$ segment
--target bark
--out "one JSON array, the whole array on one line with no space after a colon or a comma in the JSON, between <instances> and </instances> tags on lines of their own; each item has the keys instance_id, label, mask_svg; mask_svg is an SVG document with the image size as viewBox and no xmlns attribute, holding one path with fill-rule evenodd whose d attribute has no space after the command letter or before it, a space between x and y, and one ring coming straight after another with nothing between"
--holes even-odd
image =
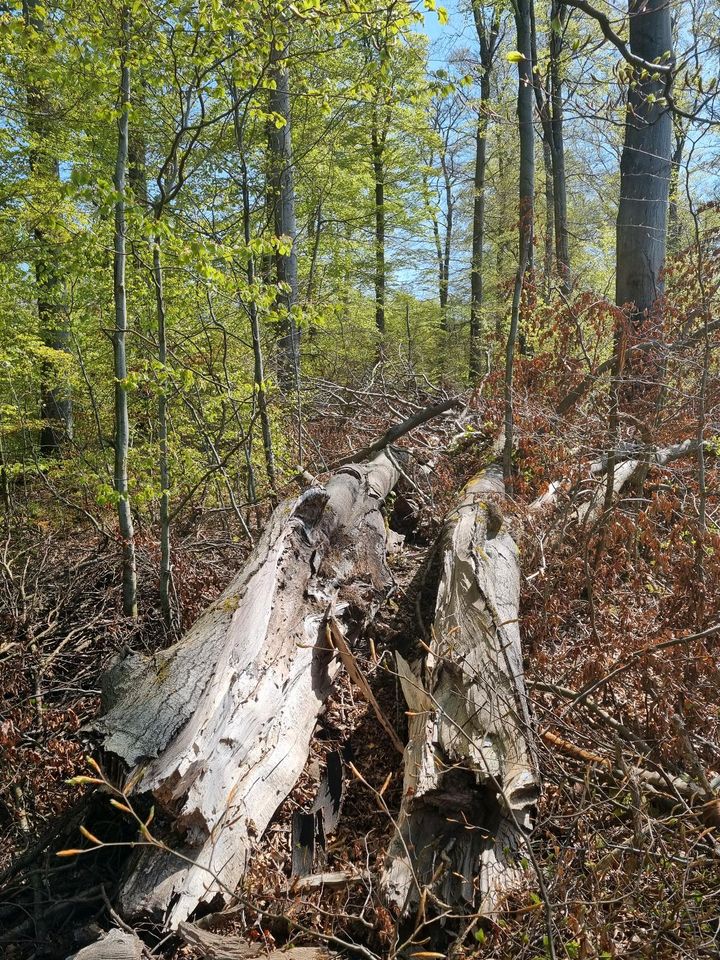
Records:
<instances>
[{"instance_id":1,"label":"bark","mask_svg":"<svg viewBox=\"0 0 720 960\"><path fill-rule=\"evenodd\" d=\"M543 282L545 299L549 299L551 288L553 269L554 247L554 195L552 175L552 148L548 138L544 135L543 142L543 160L545 203L545 226L543 272Z\"/></svg>"},{"instance_id":2,"label":"bark","mask_svg":"<svg viewBox=\"0 0 720 960\"><path fill-rule=\"evenodd\" d=\"M566 180L565 170L561 60L564 30L567 20L567 10L559 0L553 0L550 11L551 23L549 38L550 62L548 75L549 89L545 89L538 68L537 41L534 7L531 3L532 54L535 97L543 133L543 153L545 176L546 214L545 260L544 267L546 289L549 293L550 272L553 259L561 282L561 290L566 297L570 291Z\"/></svg>"},{"instance_id":3,"label":"bark","mask_svg":"<svg viewBox=\"0 0 720 960\"><path fill-rule=\"evenodd\" d=\"M454 213L454 200L452 192L452 181L448 167L448 145L446 141L444 149L446 154L441 157L446 206L445 232L440 263L440 274L439 295L441 314L441 326L443 330L448 330L447 315L447 310L449 291L449 278L451 255Z\"/></svg>"},{"instance_id":4,"label":"bark","mask_svg":"<svg viewBox=\"0 0 720 960\"><path fill-rule=\"evenodd\" d=\"M195 925L183 923L179 929L179 934L186 944L199 952L205 960L279 960L331 960L331 955L326 947L298 946L268 951L263 944L252 944L236 936L213 933Z\"/></svg>"},{"instance_id":5,"label":"bark","mask_svg":"<svg viewBox=\"0 0 720 960\"><path fill-rule=\"evenodd\" d=\"M525 275L531 261L534 208L534 167L533 90L532 55L532 0L517 0L515 7L515 16L518 51L524 55L524 59L518 63L518 84L517 107L520 142L519 186L519 258L512 303L510 328L507 341L504 389L504 441L503 462L504 480L510 491L512 486L513 420L513 373L514 355L519 325L522 293Z\"/></svg>"},{"instance_id":6,"label":"bark","mask_svg":"<svg viewBox=\"0 0 720 960\"><path fill-rule=\"evenodd\" d=\"M58 244L54 241L52 227L35 226L33 233L35 242L34 270L37 293L37 304L39 331L44 345L54 351L70 353L70 314L67 306L64 280L58 260ZM30 69L26 93L30 141L29 164L31 172L38 185L45 179L53 190L60 187L60 165L52 146L51 114L52 108L48 93L34 78ZM56 455L73 434L72 396L66 378L56 376L53 364L45 363L42 370L41 389L41 415L43 422L40 435L40 450L43 455ZM36 15L36 0L24 0L23 13L25 25L40 33L44 30L43 20ZM47 220L52 221L53 215L49 210Z\"/></svg>"},{"instance_id":7,"label":"bark","mask_svg":"<svg viewBox=\"0 0 720 960\"><path fill-rule=\"evenodd\" d=\"M275 499L277 485L272 433L267 401L264 361L262 346L259 314L254 289L256 277L254 257L250 249L251 233L251 214L248 169L245 157L244 140L239 101L234 83L231 83L230 91L233 101L233 127L242 173L242 189L243 235L248 257L247 266L247 277L249 292L248 314L250 319L254 366L254 387L256 392L260 419L267 478L273 496Z\"/></svg>"},{"instance_id":8,"label":"bark","mask_svg":"<svg viewBox=\"0 0 720 960\"><path fill-rule=\"evenodd\" d=\"M495 463L470 482L447 519L440 541L441 575L431 642L421 675L398 657L399 672L409 711L409 740L405 753L403 798L396 834L390 845L382 879L385 895L406 917L412 912L421 917L428 902L456 914L493 913L502 894L520 878L519 860L529 832L539 787L522 665L518 619L520 580L518 551L496 504L505 496L501 466Z\"/></svg>"},{"instance_id":9,"label":"bark","mask_svg":"<svg viewBox=\"0 0 720 960\"><path fill-rule=\"evenodd\" d=\"M170 487L168 451L167 393L169 385L167 377L167 351L166 312L164 292L164 279L159 236L153 242L153 273L156 301L158 349L158 358L162 379L160 385L158 404L158 425L160 462L159 466L161 493L160 504L160 530L161 552L159 589L161 609L167 626L171 626L172 618L170 597L171 583L170 506Z\"/></svg>"},{"instance_id":10,"label":"bark","mask_svg":"<svg viewBox=\"0 0 720 960\"><path fill-rule=\"evenodd\" d=\"M107 712L97 723L106 753L120 756L134 778L133 795L149 793L174 828L173 853L146 847L132 865L120 895L122 910L131 917L147 913L174 928L200 904L225 898L243 876L255 839L260 837L303 770L314 725L340 666L326 640L329 622L346 632L370 620L393 581L384 561L387 533L381 507L400 474L393 458L382 452L368 464L345 467L332 476L325 489L317 486L279 506L243 571L178 644L150 658L134 655L113 668L103 684L108 691Z\"/></svg>"},{"instance_id":11,"label":"bark","mask_svg":"<svg viewBox=\"0 0 720 960\"><path fill-rule=\"evenodd\" d=\"M143 943L135 934L117 929L113 929L102 936L99 940L75 953L67 960L142 960L147 954Z\"/></svg>"},{"instance_id":12,"label":"bark","mask_svg":"<svg viewBox=\"0 0 720 960\"><path fill-rule=\"evenodd\" d=\"M276 86L270 93L269 108L285 122L279 128L272 120L269 125L270 180L274 221L275 236L290 242L290 250L275 257L276 281L286 287L278 293L277 303L284 315L280 328L279 347L279 381L285 389L297 386L300 370L299 333L293 311L298 299L295 198L291 125L290 78L286 62L289 49L285 46L282 50L271 49L271 76Z\"/></svg>"},{"instance_id":13,"label":"bark","mask_svg":"<svg viewBox=\"0 0 720 960\"><path fill-rule=\"evenodd\" d=\"M380 335L384 338L386 326L385 309L386 270L385 263L385 165L384 161L387 126L381 123L378 108L373 108L371 139L371 154L374 180L375 244L375 312L376 326Z\"/></svg>"},{"instance_id":14,"label":"bark","mask_svg":"<svg viewBox=\"0 0 720 960\"><path fill-rule=\"evenodd\" d=\"M629 304L636 324L652 308L662 292L661 272L664 264L666 247L668 199L671 167L672 116L667 104L657 102L665 92L664 79L641 79L640 71L636 71L636 85L629 87L626 114L625 135L621 161L620 199L617 221L616 260L616 302L620 307ZM665 57L672 49L671 5L665 0L628 0L630 51L645 61L667 64Z\"/></svg>"},{"instance_id":15,"label":"bark","mask_svg":"<svg viewBox=\"0 0 720 960\"><path fill-rule=\"evenodd\" d=\"M137 617L137 597L134 531L128 485L129 424L126 380L127 376L126 339L128 323L125 280L127 255L126 248L125 194L129 133L128 111L130 95L130 69L127 62L128 55L129 15L125 9L122 16L123 45L121 58L120 113L118 121L118 140L114 177L114 185L117 195L114 214L114 289L115 327L113 339L115 389L114 393L115 405L114 477L120 533L122 540L122 576L123 610L126 616Z\"/></svg>"},{"instance_id":16,"label":"bark","mask_svg":"<svg viewBox=\"0 0 720 960\"><path fill-rule=\"evenodd\" d=\"M482 313L483 309L483 259L485 236L485 189L487 158L487 138L488 112L491 93L491 73L499 40L499 17L497 9L493 8L490 28L486 25L481 6L478 2L473 2L473 14L480 47L480 57L482 72L480 83L480 103L478 109L475 139L475 161L473 191L470 330L469 361L469 376L471 384L476 384L481 375L481 357L484 334Z\"/></svg>"},{"instance_id":17,"label":"bark","mask_svg":"<svg viewBox=\"0 0 720 960\"><path fill-rule=\"evenodd\" d=\"M552 166L555 243L555 260L561 283L561 290L567 296L570 292L571 287L568 218L567 207L567 185L565 169L564 132L564 110L561 60L565 28L568 17L568 10L560 0L552 0L551 9L551 18L558 24L558 29L552 29L550 36L550 143Z\"/></svg>"}]
</instances>

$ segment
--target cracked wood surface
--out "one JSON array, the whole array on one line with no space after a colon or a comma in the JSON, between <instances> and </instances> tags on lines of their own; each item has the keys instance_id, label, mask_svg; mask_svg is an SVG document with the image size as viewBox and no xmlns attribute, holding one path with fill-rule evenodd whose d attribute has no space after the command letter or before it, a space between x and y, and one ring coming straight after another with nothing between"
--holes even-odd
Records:
<instances>
[{"instance_id":1,"label":"cracked wood surface","mask_svg":"<svg viewBox=\"0 0 720 960\"><path fill-rule=\"evenodd\" d=\"M173 854L145 847L133 862L120 894L120 906L126 916L151 915L173 929L202 903L226 899L244 874L252 849L303 770L314 725L340 666L326 644L325 618L329 611L341 627L369 621L393 581L385 563L386 525L380 507L400 476L392 454L382 452L367 464L342 467L323 488L315 487L279 506L244 569L178 644L152 657L132 656L110 671L105 683L107 712L96 724L106 752L117 755L129 766L134 795L148 793L174 828Z\"/></svg>"},{"instance_id":2,"label":"cracked wood surface","mask_svg":"<svg viewBox=\"0 0 720 960\"><path fill-rule=\"evenodd\" d=\"M519 878L517 860L531 826L539 785L523 672L518 619L520 576L517 548L496 505L505 496L501 469L495 464L471 480L447 519L440 541L441 573L432 637L424 664L411 666L398 657L399 674L409 709L409 742L405 750L403 799L396 833L390 845L381 881L386 896L406 916L413 912L417 924L450 908L453 913L494 912L499 896Z\"/></svg>"}]
</instances>

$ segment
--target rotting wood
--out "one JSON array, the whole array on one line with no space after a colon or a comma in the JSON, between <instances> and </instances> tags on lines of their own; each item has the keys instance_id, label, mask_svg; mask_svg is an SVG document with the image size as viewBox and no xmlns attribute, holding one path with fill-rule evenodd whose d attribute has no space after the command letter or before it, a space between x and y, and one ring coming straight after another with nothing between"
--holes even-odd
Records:
<instances>
[{"instance_id":1,"label":"rotting wood","mask_svg":"<svg viewBox=\"0 0 720 960\"><path fill-rule=\"evenodd\" d=\"M362 449L341 459L332 465L331 469L347 464L365 461L413 430L434 418L464 405L466 401L463 396L458 395L417 411L405 420L392 426L381 436Z\"/></svg>"},{"instance_id":2,"label":"rotting wood","mask_svg":"<svg viewBox=\"0 0 720 960\"><path fill-rule=\"evenodd\" d=\"M305 764L313 728L340 666L327 644L325 626L328 609L338 630L356 629L371 619L393 582L385 562L386 526L380 507L400 476L391 453L381 453L368 464L346 466L333 475L324 488L315 487L279 506L243 571L178 644L150 658L133 655L112 670L104 685L110 692L106 713L96 724L106 753L119 756L130 769L131 795L150 794L160 811L174 826L173 853L148 846L135 858L122 887L118 905L126 917L148 915L174 929L202 903L226 900L244 873L253 845L262 835L275 812L295 784Z\"/></svg>"},{"instance_id":3,"label":"rotting wood","mask_svg":"<svg viewBox=\"0 0 720 960\"><path fill-rule=\"evenodd\" d=\"M414 913L418 927L448 908L453 914L494 913L501 895L520 878L519 862L531 824L540 787L522 667L518 613L520 582L518 550L496 504L505 497L501 468L495 463L469 483L446 521L440 542L441 574L432 636L421 672L398 657L398 670L409 709L409 742L405 753L403 798L396 833L390 846L381 881L386 898L406 917Z\"/></svg>"},{"instance_id":4,"label":"rotting wood","mask_svg":"<svg viewBox=\"0 0 720 960\"><path fill-rule=\"evenodd\" d=\"M267 960L329 960L331 955L327 948L319 946L296 946L268 951L263 944L252 944L236 936L213 933L189 923L180 923L178 932L186 944L200 951L205 960L253 960L258 957Z\"/></svg>"},{"instance_id":5,"label":"rotting wood","mask_svg":"<svg viewBox=\"0 0 720 960\"><path fill-rule=\"evenodd\" d=\"M664 467L673 462L697 454L698 444L694 439L687 439L667 447L647 450L639 449L616 454L613 481L613 496L617 497L631 480L641 466L646 465ZM602 479L607 471L607 458L592 463L589 469L591 481L593 485L584 501L574 508L567 517L567 522L590 524L602 510L605 498L605 485ZM570 500L574 501L580 491L578 485L571 491L566 480L550 482L546 491L528 507L528 514L540 514L556 506L562 493L566 492ZM713 450L716 440L710 438L704 442L708 450Z\"/></svg>"},{"instance_id":6,"label":"rotting wood","mask_svg":"<svg viewBox=\"0 0 720 960\"><path fill-rule=\"evenodd\" d=\"M83 948L67 960L140 960L149 955L145 950L143 943L135 934L118 929L112 929L97 941Z\"/></svg>"},{"instance_id":7,"label":"rotting wood","mask_svg":"<svg viewBox=\"0 0 720 960\"><path fill-rule=\"evenodd\" d=\"M380 724L387 734L392 744L400 754L404 754L404 746L392 725L383 712L374 695L368 682L359 667L347 641L340 627L335 619L330 617L327 624L327 635L332 646L337 652L352 682L357 686L366 702L371 706Z\"/></svg>"}]
</instances>

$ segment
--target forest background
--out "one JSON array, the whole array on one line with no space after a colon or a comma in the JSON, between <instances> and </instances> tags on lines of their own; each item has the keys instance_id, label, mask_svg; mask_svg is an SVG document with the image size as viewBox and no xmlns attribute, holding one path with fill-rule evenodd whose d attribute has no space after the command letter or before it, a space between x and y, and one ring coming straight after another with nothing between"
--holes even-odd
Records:
<instances>
[{"instance_id":1,"label":"forest background","mask_svg":"<svg viewBox=\"0 0 720 960\"><path fill-rule=\"evenodd\" d=\"M419 409L460 393L474 414L449 431L425 434L412 474L417 543L431 541L454 490L482 463L491 440L502 434L505 483L516 522L531 530L523 559L526 644L538 684L583 688L613 659L640 648L648 637L707 630L718 615L717 403L720 4L715 0L451 3L347 0L55 3L0 4L0 495L3 511L1 668L5 698L0 727L2 817L10 851L17 850L68 804L64 778L77 772L84 749L80 726L98 711L99 674L118 649L160 650L179 638L250 553L279 497L316 477ZM718 757L715 649L686 647L682 670L672 660L624 677L634 685L620 698L664 763L703 772L709 790ZM586 474L602 477L604 506L546 558L547 535L529 521L528 505L556 480L567 493ZM691 956L701 956L718 933L707 926L705 861L692 881L702 893L681 936ZM613 949L607 913L597 917L592 949L570 924L563 935L589 956ZM642 461L630 494L617 501L616 467L631 454ZM687 441L682 465L662 470L657 451Z\"/></svg>"}]
</instances>

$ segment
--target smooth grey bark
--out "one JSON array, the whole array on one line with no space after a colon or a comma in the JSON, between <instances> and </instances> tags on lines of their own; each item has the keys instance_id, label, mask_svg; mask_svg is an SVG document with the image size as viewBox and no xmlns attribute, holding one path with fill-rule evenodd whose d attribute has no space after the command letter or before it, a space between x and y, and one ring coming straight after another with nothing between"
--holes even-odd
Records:
<instances>
[{"instance_id":1,"label":"smooth grey bark","mask_svg":"<svg viewBox=\"0 0 720 960\"><path fill-rule=\"evenodd\" d=\"M278 292L277 303L283 315L280 326L278 344L279 356L278 375L281 386L286 390L297 386L300 372L299 333L293 311L298 299L297 250L296 246L297 228L296 223L292 141L292 118L290 95L290 78L287 63L288 45L280 49L272 46L270 57L270 75L275 84L269 95L269 109L284 121L280 127L270 120L268 132L271 199L273 211L275 236L291 242L288 253L278 253L275 258L276 281L285 288Z\"/></svg>"},{"instance_id":2,"label":"smooth grey bark","mask_svg":"<svg viewBox=\"0 0 720 960\"><path fill-rule=\"evenodd\" d=\"M569 13L562 0L551 0L551 21L556 23L557 27L551 30L549 43L550 51L550 118L549 143L551 151L552 168L556 267L559 273L562 292L567 296L571 291L571 272L567 202L567 183L565 167L563 86L561 61L565 32Z\"/></svg>"},{"instance_id":3,"label":"smooth grey bark","mask_svg":"<svg viewBox=\"0 0 720 960\"><path fill-rule=\"evenodd\" d=\"M454 199L452 191L452 180L448 164L448 156L449 144L445 141L441 162L446 208L445 228L442 246L439 250L439 299L441 314L441 326L443 330L448 330L447 310L449 291L449 281L454 215Z\"/></svg>"},{"instance_id":4,"label":"smooth grey bark","mask_svg":"<svg viewBox=\"0 0 720 960\"><path fill-rule=\"evenodd\" d=\"M545 298L549 298L553 271L554 249L554 195L552 173L552 149L548 137L543 135L543 162L545 205L544 251L543 264L543 284Z\"/></svg>"},{"instance_id":5,"label":"smooth grey bark","mask_svg":"<svg viewBox=\"0 0 720 960\"><path fill-rule=\"evenodd\" d=\"M156 235L153 245L153 276L155 288L158 344L158 358L162 379L160 386L158 405L159 463L161 491L160 502L160 531L161 551L159 589L161 610L167 626L171 626L172 618L170 595L172 571L171 566L170 521L170 486L168 456L167 394L169 387L167 373L167 347L165 292L160 240Z\"/></svg>"},{"instance_id":6,"label":"smooth grey bark","mask_svg":"<svg viewBox=\"0 0 720 960\"><path fill-rule=\"evenodd\" d=\"M67 304L64 279L58 256L58 247L52 236L52 230L39 225L33 229L35 244L34 263L39 331L43 344L52 350L70 354L71 349L70 315ZM59 161L51 145L52 136L51 121L52 107L47 91L29 72L26 93L28 131L30 136L29 165L34 179L46 178L51 184L60 187L60 170ZM55 456L73 435L72 394L66 378L61 377L59 383L52 363L44 363L41 374L40 401L43 424L40 434L40 450L42 455ZM23 0L23 16L25 25L42 34L45 22L36 15L37 0Z\"/></svg>"},{"instance_id":7,"label":"smooth grey bark","mask_svg":"<svg viewBox=\"0 0 720 960\"><path fill-rule=\"evenodd\" d=\"M384 338L386 328L385 307L386 274L385 261L385 147L387 135L387 123L381 119L378 107L374 104L372 114L371 137L371 155L374 183L375 247L375 316L377 331Z\"/></svg>"},{"instance_id":8,"label":"smooth grey bark","mask_svg":"<svg viewBox=\"0 0 720 960\"><path fill-rule=\"evenodd\" d=\"M512 302L510 328L507 341L504 387L504 442L503 459L504 481L508 491L512 493L513 415L513 371L515 347L518 333L523 285L526 272L531 261L534 209L534 169L533 87L532 58L532 0L514 0L514 11L516 27L517 50L525 56L518 64L518 84L517 109L520 144L519 179L519 257Z\"/></svg>"},{"instance_id":9,"label":"smooth grey bark","mask_svg":"<svg viewBox=\"0 0 720 960\"><path fill-rule=\"evenodd\" d=\"M493 464L471 480L448 516L439 541L440 579L433 627L426 657L412 665L397 656L398 671L409 710L409 738L404 757L403 800L381 878L384 895L405 916L419 917L426 922L416 931L418 946L429 936L435 948L455 933L453 918L494 913L503 894L522 877L521 857L527 854L526 845L540 788L523 671L518 613L520 581L519 552L497 506L505 496L501 465ZM439 924L439 914L450 914Z\"/></svg>"},{"instance_id":10,"label":"smooth grey bark","mask_svg":"<svg viewBox=\"0 0 720 960\"><path fill-rule=\"evenodd\" d=\"M240 110L240 102L234 85L231 81L230 92L233 102L233 125L235 140L241 167L242 183L243 236L247 251L247 277L249 292L248 312L250 320L254 366L254 387L257 397L267 478L273 497L276 497L277 487L276 471L271 427L268 409L259 313L254 289L256 280L255 260L250 248L252 233L249 178L244 146L243 126Z\"/></svg>"},{"instance_id":11,"label":"smooth grey bark","mask_svg":"<svg viewBox=\"0 0 720 960\"><path fill-rule=\"evenodd\" d=\"M553 256L551 246L554 240L554 260L563 294L567 296L571 291L567 212L567 194L563 124L563 104L561 58L564 34L569 11L560 0L552 0L550 10L551 24L549 36L550 61L547 78L548 90L544 86L538 67L537 40L534 5L531 5L533 74L536 103L543 133L543 156L545 173L546 213L545 260L544 266L545 284L549 291L550 272Z\"/></svg>"},{"instance_id":12,"label":"smooth grey bark","mask_svg":"<svg viewBox=\"0 0 720 960\"><path fill-rule=\"evenodd\" d=\"M114 477L120 534L122 541L122 584L123 610L126 616L137 617L137 593L134 530L128 484L129 423L126 381L127 377L126 338L128 326L126 291L126 230L125 207L126 169L128 155L129 127L128 109L130 97L130 68L128 64L130 19L125 8L122 13L122 34L121 69L117 147L114 176L116 199L114 213L114 288L115 328L113 333L115 430L114 447Z\"/></svg>"},{"instance_id":13,"label":"smooth grey bark","mask_svg":"<svg viewBox=\"0 0 720 960\"><path fill-rule=\"evenodd\" d=\"M490 25L485 22L484 5L474 0L472 10L480 47L480 62L481 66L480 95L475 135L475 162L473 184L473 202L470 323L469 364L469 377L471 384L476 384L482 373L481 355L484 335L483 322L483 260L485 237L485 222L488 110L491 97L491 74L499 41L500 20L498 7L492 3Z\"/></svg>"},{"instance_id":14,"label":"smooth grey bark","mask_svg":"<svg viewBox=\"0 0 720 960\"><path fill-rule=\"evenodd\" d=\"M631 305L632 318L636 324L651 310L662 293L661 271L664 265L666 249L668 204L671 168L672 117L668 104L662 102L665 85L663 78L654 79L651 72L645 79L636 68L634 83L629 87L620 171L620 201L618 210L616 242L616 303L620 306ZM667 64L672 52L671 4L664 0L628 0L630 52L644 61Z\"/></svg>"},{"instance_id":15,"label":"smooth grey bark","mask_svg":"<svg viewBox=\"0 0 720 960\"><path fill-rule=\"evenodd\" d=\"M393 581L385 561L387 529L381 506L401 475L392 453L382 452L367 464L344 466L323 487L315 486L278 507L242 572L177 645L148 657L134 654L114 667L103 681L106 713L95 724L107 753L119 756L130 769L133 796L149 793L175 829L171 847L187 860L157 848L145 848L134 860L124 882L119 901L126 916L151 915L173 929L200 904L227 897L244 874L251 851L304 769L313 728L340 666L327 639L330 627L349 633L371 620Z\"/></svg>"}]
</instances>

